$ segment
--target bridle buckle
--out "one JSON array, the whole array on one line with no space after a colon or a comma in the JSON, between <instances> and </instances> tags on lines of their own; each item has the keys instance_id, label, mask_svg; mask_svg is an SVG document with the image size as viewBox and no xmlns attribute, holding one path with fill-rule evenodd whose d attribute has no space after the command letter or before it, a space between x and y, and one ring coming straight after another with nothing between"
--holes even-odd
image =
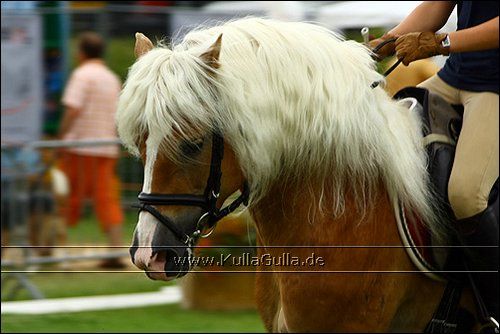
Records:
<instances>
[{"instance_id":1,"label":"bridle buckle","mask_svg":"<svg viewBox=\"0 0 500 334\"><path fill-rule=\"evenodd\" d=\"M194 233L198 232L197 236L196 237L206 238L210 236L214 231L217 225L217 222L213 224L213 225L209 227L207 232L203 233L204 229L205 221L208 221L210 218L210 212L205 212L199 219L197 223L197 231Z\"/></svg>"},{"instance_id":2,"label":"bridle buckle","mask_svg":"<svg viewBox=\"0 0 500 334\"><path fill-rule=\"evenodd\" d=\"M480 332L482 332L482 330L488 328L492 328L497 334L499 331L499 327L500 327L498 322L495 318L491 317L490 317L486 319L487 321L487 322L481 325L479 333Z\"/></svg>"}]
</instances>

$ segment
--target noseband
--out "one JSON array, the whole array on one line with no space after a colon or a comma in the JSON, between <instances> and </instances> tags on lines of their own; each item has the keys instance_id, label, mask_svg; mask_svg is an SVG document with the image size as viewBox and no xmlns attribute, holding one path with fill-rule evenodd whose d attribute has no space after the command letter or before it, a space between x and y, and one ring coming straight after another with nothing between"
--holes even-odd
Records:
<instances>
[{"instance_id":1,"label":"noseband","mask_svg":"<svg viewBox=\"0 0 500 334\"><path fill-rule=\"evenodd\" d=\"M155 217L158 221L169 229L176 237L180 241L188 247L192 247L199 237L208 237L214 230L218 221L237 209L241 204L248 205L249 190L247 182L244 183L241 195L225 208L218 210L217 203L220 193L222 171L221 166L224 150L224 138L215 130L212 137L212 146L210 172L207 182L205 190L203 195L181 194L168 194L140 193L138 197L140 205L133 205L141 211L146 211ZM195 231L186 233L168 217L159 212L154 206L169 206L193 206L202 208L204 212L199 219Z\"/></svg>"}]
</instances>

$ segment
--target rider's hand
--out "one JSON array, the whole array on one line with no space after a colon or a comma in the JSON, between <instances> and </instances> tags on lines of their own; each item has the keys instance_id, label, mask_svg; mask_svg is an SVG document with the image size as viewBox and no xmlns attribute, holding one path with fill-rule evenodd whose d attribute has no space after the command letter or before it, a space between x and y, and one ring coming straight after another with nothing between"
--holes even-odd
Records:
<instances>
[{"instance_id":1,"label":"rider's hand","mask_svg":"<svg viewBox=\"0 0 500 334\"><path fill-rule=\"evenodd\" d=\"M392 56L395 52L395 44L393 41L392 43L388 43L382 47L374 54L377 56L377 60L380 61L387 57ZM395 38L397 38L398 37L389 33L385 33L382 37L369 41L368 46L369 46L371 50L373 50L382 43L388 40Z\"/></svg>"},{"instance_id":2,"label":"rider's hand","mask_svg":"<svg viewBox=\"0 0 500 334\"><path fill-rule=\"evenodd\" d=\"M446 38L447 34L436 34L432 32L413 32L401 36L397 39L395 45L397 59L402 59L403 64L407 66L413 61L430 57L437 55L449 55L449 51L448 48L443 46L441 42Z\"/></svg>"}]
</instances>

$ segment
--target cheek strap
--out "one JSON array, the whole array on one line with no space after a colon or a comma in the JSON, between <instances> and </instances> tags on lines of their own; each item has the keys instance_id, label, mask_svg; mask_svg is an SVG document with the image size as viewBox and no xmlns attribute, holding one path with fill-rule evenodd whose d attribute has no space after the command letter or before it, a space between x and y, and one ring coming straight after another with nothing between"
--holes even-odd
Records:
<instances>
[{"instance_id":1,"label":"cheek strap","mask_svg":"<svg viewBox=\"0 0 500 334\"><path fill-rule=\"evenodd\" d=\"M216 207L220 194L222 171L221 167L224 153L224 141L222 136L215 130L212 137L212 146L210 170L208 178L203 196L186 194L154 194L140 193L138 199L140 204L132 206L142 211L146 211L153 215L158 221L172 231L178 240L190 247L192 247L199 237L208 236L215 227L218 221L234 211L242 204L247 205L249 196L249 187L245 180L241 195L226 207L220 210ZM169 218L161 214L153 205L165 206L169 205L192 206L201 207L204 211L199 220L195 231L189 232L185 232ZM210 233L201 234L208 229Z\"/></svg>"}]
</instances>

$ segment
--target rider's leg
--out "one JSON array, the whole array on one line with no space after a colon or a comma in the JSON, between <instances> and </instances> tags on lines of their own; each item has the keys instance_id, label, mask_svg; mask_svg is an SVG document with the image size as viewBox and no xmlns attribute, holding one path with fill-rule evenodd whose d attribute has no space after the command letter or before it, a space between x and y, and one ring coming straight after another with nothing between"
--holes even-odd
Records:
<instances>
[{"instance_id":1,"label":"rider's leg","mask_svg":"<svg viewBox=\"0 0 500 334\"><path fill-rule=\"evenodd\" d=\"M457 105L460 104L460 96L459 90L449 85L441 79L438 75L434 75L417 86L419 87L428 89L429 91L438 95L445 99L448 103Z\"/></svg>"},{"instance_id":2,"label":"rider's leg","mask_svg":"<svg viewBox=\"0 0 500 334\"><path fill-rule=\"evenodd\" d=\"M487 209L488 197L493 183L498 176L498 112L499 114L498 95L491 93L475 93L461 91L447 84L436 75L418 85L439 95L451 104L464 104L465 122L459 141L449 190L454 211L463 219L459 223L466 226L468 221L476 228L464 232L462 241L467 245L498 245L498 201ZM498 272L494 274L476 274L474 278L478 285L491 313L498 318ZM493 270L498 270L498 248L475 248L476 259L482 259L488 261ZM476 180L468 182L468 174L483 169L483 177L478 179L476 173ZM469 202L466 197L473 196L476 192L478 200ZM485 146L492 145L496 148L490 150L490 153L486 152ZM471 188L467 190L463 188L463 183L467 183ZM478 261L473 261L472 265L477 268ZM474 190L473 184L478 184L478 188ZM485 254L478 254L478 250ZM464 197L460 194L469 194ZM473 152L469 157L468 152ZM496 211L496 216L491 214Z\"/></svg>"},{"instance_id":3,"label":"rider's leg","mask_svg":"<svg viewBox=\"0 0 500 334\"><path fill-rule=\"evenodd\" d=\"M458 220L458 228L462 233L463 243L469 246L498 246L498 200L495 209L494 201L488 202L493 186L499 175L499 102L497 94L486 92L481 93L460 91L461 102L464 106L464 116L462 128L457 145L454 163L448 187L450 203ZM470 258L470 269L474 271L497 271L496 273L474 273L473 277L489 310L496 319L498 318L498 248L485 248L471 247L469 252Z\"/></svg>"},{"instance_id":4,"label":"rider's leg","mask_svg":"<svg viewBox=\"0 0 500 334\"><path fill-rule=\"evenodd\" d=\"M492 187L499 175L499 102L497 94L486 92L477 93L461 91L462 102L464 106L463 123L456 149L455 157L448 188L450 203L457 219L462 219L474 216L486 209L489 195Z\"/></svg>"}]
</instances>

